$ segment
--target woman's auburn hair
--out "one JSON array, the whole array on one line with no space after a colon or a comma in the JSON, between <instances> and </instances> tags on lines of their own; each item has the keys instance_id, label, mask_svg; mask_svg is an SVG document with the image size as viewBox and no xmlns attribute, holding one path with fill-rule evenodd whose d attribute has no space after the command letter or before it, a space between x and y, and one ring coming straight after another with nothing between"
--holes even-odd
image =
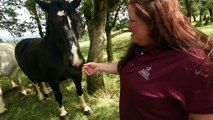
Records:
<instances>
[{"instance_id":1,"label":"woman's auburn hair","mask_svg":"<svg viewBox=\"0 0 213 120\"><path fill-rule=\"evenodd\" d=\"M193 27L181 10L181 6L178 0L129 0L128 6L129 4L135 8L135 14L151 28L150 35L153 40L157 43L157 45L163 46L165 48L170 48L185 51L186 53L193 54L193 57L197 55L189 50L191 48L203 49L208 59L212 61L213 57L212 58L213 44L213 39L207 36L207 35ZM119 62L118 67L119 72L123 67L130 59L134 57L134 50L137 45L133 43L131 44L126 54Z\"/></svg>"}]
</instances>

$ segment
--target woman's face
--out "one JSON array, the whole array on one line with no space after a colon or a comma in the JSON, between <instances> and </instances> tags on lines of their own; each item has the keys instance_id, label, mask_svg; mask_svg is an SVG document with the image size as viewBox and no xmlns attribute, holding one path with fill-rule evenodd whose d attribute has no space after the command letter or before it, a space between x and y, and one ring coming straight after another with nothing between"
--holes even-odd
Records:
<instances>
[{"instance_id":1,"label":"woman's face","mask_svg":"<svg viewBox=\"0 0 213 120\"><path fill-rule=\"evenodd\" d=\"M128 7L129 20L128 27L131 32L132 32L131 36L133 43L135 43L141 46L152 46L154 43L155 42L151 39L149 33L150 35L150 29L148 25L138 17L135 13L136 13L135 10L134 6L130 5Z\"/></svg>"}]
</instances>

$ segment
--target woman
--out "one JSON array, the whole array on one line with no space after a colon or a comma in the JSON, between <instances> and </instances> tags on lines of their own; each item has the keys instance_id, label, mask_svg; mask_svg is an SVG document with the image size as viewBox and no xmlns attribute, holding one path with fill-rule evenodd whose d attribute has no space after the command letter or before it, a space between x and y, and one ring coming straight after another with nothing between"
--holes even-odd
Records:
<instances>
[{"instance_id":1,"label":"woman","mask_svg":"<svg viewBox=\"0 0 213 120\"><path fill-rule=\"evenodd\" d=\"M121 120L200 120L213 120L213 87L211 84L212 76L212 46L211 39L204 34L196 30L187 20L181 11L178 0L130 0L128 7L129 18L130 20L128 27L131 32L132 44L124 58L123 58L117 63L111 63L113 64L91 62L84 65L84 70L89 76L99 71L111 73L118 73L120 76L121 87L120 94L120 116Z\"/></svg>"}]
</instances>

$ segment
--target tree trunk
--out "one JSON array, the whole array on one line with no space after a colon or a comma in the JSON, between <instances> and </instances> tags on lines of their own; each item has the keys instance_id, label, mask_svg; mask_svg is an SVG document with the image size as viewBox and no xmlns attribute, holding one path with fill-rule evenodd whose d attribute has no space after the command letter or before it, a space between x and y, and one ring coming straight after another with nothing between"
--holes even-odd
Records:
<instances>
[{"instance_id":1,"label":"tree trunk","mask_svg":"<svg viewBox=\"0 0 213 120\"><path fill-rule=\"evenodd\" d=\"M187 13L187 17L191 23L192 10L192 1L190 0L185 0L186 7Z\"/></svg>"},{"instance_id":2,"label":"tree trunk","mask_svg":"<svg viewBox=\"0 0 213 120\"><path fill-rule=\"evenodd\" d=\"M119 11L121 7L121 2L119 5L116 11L116 13L112 21L112 23L110 23L110 9L117 5L118 5L119 1L117 0L117 1L115 0L114 3L115 4L108 5L109 7L107 10L106 22L105 33L106 31L107 41L107 45L106 49L107 53L107 58L108 62L112 62L114 60L113 56L112 47L112 39L111 32L113 27L115 26L116 22L119 12Z\"/></svg>"},{"instance_id":3,"label":"tree trunk","mask_svg":"<svg viewBox=\"0 0 213 120\"><path fill-rule=\"evenodd\" d=\"M37 12L36 5L37 4L34 4L32 10L33 10L33 14L34 14L37 25L39 32L40 37L43 38L44 36L43 31L42 33L42 28L40 20Z\"/></svg>"},{"instance_id":4,"label":"tree trunk","mask_svg":"<svg viewBox=\"0 0 213 120\"><path fill-rule=\"evenodd\" d=\"M196 18L195 14L192 14L193 20L195 23L197 21Z\"/></svg>"},{"instance_id":5,"label":"tree trunk","mask_svg":"<svg viewBox=\"0 0 213 120\"><path fill-rule=\"evenodd\" d=\"M200 21L201 27L203 24L203 19L205 15L205 10L202 6L200 10ZM207 5L206 4L206 1L202 1L201 4L203 6Z\"/></svg>"},{"instance_id":6,"label":"tree trunk","mask_svg":"<svg viewBox=\"0 0 213 120\"><path fill-rule=\"evenodd\" d=\"M203 20L204 10L202 8L200 11L200 20L199 20L201 25L203 25Z\"/></svg>"},{"instance_id":7,"label":"tree trunk","mask_svg":"<svg viewBox=\"0 0 213 120\"><path fill-rule=\"evenodd\" d=\"M209 8L210 17L210 21L213 22L213 9L211 8Z\"/></svg>"},{"instance_id":8,"label":"tree trunk","mask_svg":"<svg viewBox=\"0 0 213 120\"><path fill-rule=\"evenodd\" d=\"M87 62L103 62L103 54L104 36L104 31L103 33L104 26L102 22L102 25L94 21L90 23L89 22L88 27L89 31L90 45L88 57ZM104 89L103 75L102 73L98 73L88 77L87 79L88 89L88 93L90 94L94 94L97 90Z\"/></svg>"},{"instance_id":9,"label":"tree trunk","mask_svg":"<svg viewBox=\"0 0 213 120\"><path fill-rule=\"evenodd\" d=\"M111 33L111 29L107 29L106 31L107 41L107 45L106 49L107 53L107 58L108 62L112 62L114 60L113 55L112 48L112 44Z\"/></svg>"},{"instance_id":10,"label":"tree trunk","mask_svg":"<svg viewBox=\"0 0 213 120\"><path fill-rule=\"evenodd\" d=\"M88 4L88 3L89 0L85 2L85 8L84 13L86 18L86 22L88 27L89 36L90 40L90 44L87 62L103 62L103 54L104 38L104 34L106 21L107 7L107 0L95 0L93 1L94 3L92 8L88 8L93 4ZM95 74L87 77L87 85L88 93L90 94L94 94L100 90L104 90L103 74L98 72L98 73ZM89 13L88 9L93 9L94 11L94 13Z\"/></svg>"},{"instance_id":11,"label":"tree trunk","mask_svg":"<svg viewBox=\"0 0 213 120\"><path fill-rule=\"evenodd\" d=\"M112 62L113 60L112 45L111 33L112 27L110 25L109 21L110 17L109 19L110 15L109 17L110 14L108 9L107 15L106 28L105 29L107 40L107 44L106 48L107 54L107 58L108 62Z\"/></svg>"}]
</instances>

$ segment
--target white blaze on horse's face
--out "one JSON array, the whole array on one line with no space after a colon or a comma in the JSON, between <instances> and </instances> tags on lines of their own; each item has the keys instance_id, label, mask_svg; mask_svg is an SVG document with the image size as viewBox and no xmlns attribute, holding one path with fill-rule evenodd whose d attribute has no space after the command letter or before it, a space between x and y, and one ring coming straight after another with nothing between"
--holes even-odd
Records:
<instances>
[{"instance_id":1,"label":"white blaze on horse's face","mask_svg":"<svg viewBox=\"0 0 213 120\"><path fill-rule=\"evenodd\" d=\"M57 15L60 16L65 16L66 14L66 13L63 9L62 11L58 11ZM67 17L68 22L69 26L70 30L71 28L71 21L68 15Z\"/></svg>"},{"instance_id":2,"label":"white blaze on horse's face","mask_svg":"<svg viewBox=\"0 0 213 120\"><path fill-rule=\"evenodd\" d=\"M76 47L75 43L71 43L72 45L71 52L73 56L73 60L72 58L73 62L73 66L79 66L82 62L82 61L79 57L77 50L78 50L77 45ZM66 13L63 9L62 11L58 11L57 15L60 16L65 16L66 14ZM68 23L70 30L72 26L71 25L71 21L68 15L67 17ZM74 36L74 39L77 39L72 31L71 33L70 31L70 36ZM64 26L67 31L69 31L68 27L66 26Z\"/></svg>"},{"instance_id":3,"label":"white blaze on horse's face","mask_svg":"<svg viewBox=\"0 0 213 120\"><path fill-rule=\"evenodd\" d=\"M71 30L71 21L69 17L67 15L68 23Z\"/></svg>"},{"instance_id":4,"label":"white blaze on horse's face","mask_svg":"<svg viewBox=\"0 0 213 120\"><path fill-rule=\"evenodd\" d=\"M65 16L66 14L66 13L63 9L62 11L58 11L57 15L60 16Z\"/></svg>"},{"instance_id":5,"label":"white blaze on horse's face","mask_svg":"<svg viewBox=\"0 0 213 120\"><path fill-rule=\"evenodd\" d=\"M73 66L79 66L82 62L78 55L77 50L78 49L76 45L73 43L72 46L71 52L73 55Z\"/></svg>"}]
</instances>

